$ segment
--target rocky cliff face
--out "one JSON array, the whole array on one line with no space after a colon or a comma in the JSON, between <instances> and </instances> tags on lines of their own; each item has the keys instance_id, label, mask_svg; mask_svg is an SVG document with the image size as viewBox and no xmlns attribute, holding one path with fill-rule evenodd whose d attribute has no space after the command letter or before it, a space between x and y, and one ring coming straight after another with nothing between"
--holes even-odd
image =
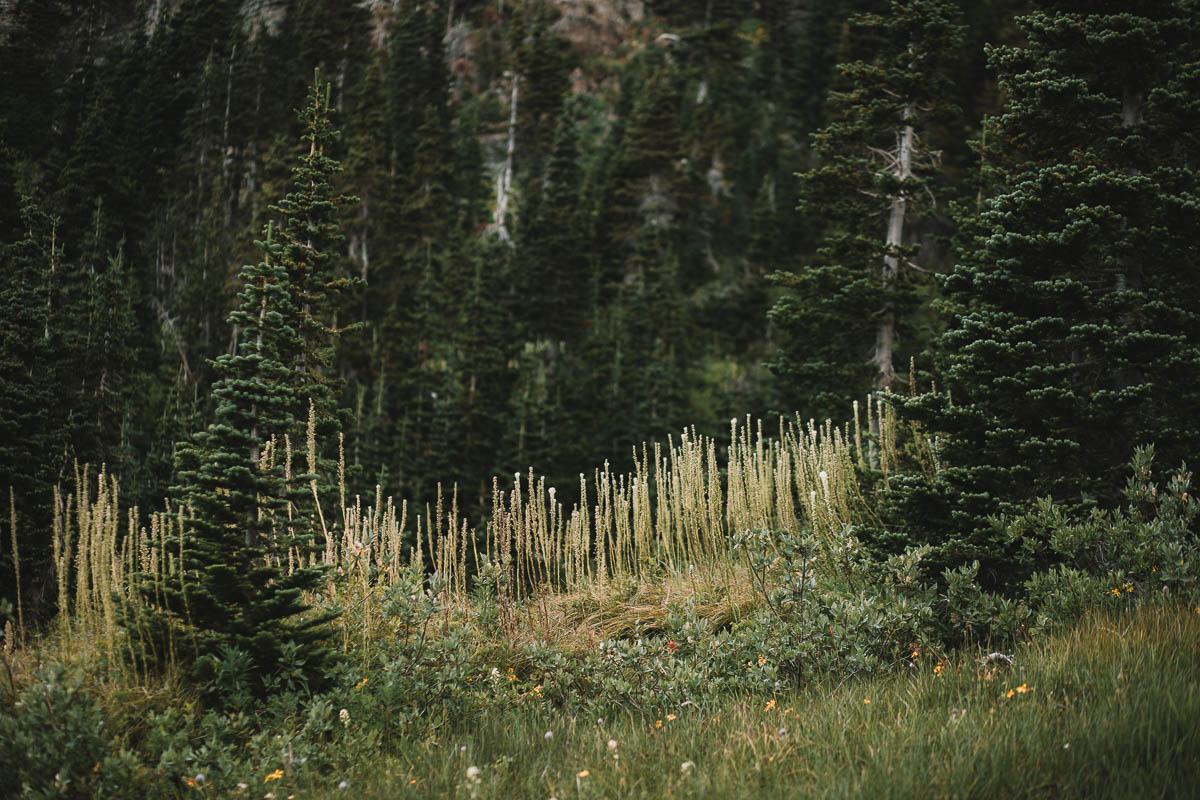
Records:
<instances>
[{"instance_id":1,"label":"rocky cliff face","mask_svg":"<svg viewBox=\"0 0 1200 800\"><path fill-rule=\"evenodd\" d=\"M644 19L646 12L645 3L640 0L559 0L555 5L562 16L555 26L555 30L581 52L588 56L604 55L610 53L629 37L631 23Z\"/></svg>"}]
</instances>

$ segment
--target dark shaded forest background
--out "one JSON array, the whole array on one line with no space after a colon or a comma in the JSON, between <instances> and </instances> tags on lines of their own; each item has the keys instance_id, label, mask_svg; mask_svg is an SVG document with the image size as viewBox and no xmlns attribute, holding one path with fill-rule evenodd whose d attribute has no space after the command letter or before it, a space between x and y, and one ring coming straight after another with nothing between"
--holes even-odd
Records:
<instances>
[{"instance_id":1,"label":"dark shaded forest background","mask_svg":"<svg viewBox=\"0 0 1200 800\"><path fill-rule=\"evenodd\" d=\"M799 181L845 109L848 72L836 68L885 50L887 30L856 29L850 18L889 8L877 0L596 0L592 2L269 0L96 1L14 0L0 7L0 237L6 248L3 296L6 405L0 417L0 487L12 486L19 529L46 525L53 486L87 462L120 476L123 500L151 508L168 492L177 444L210 421L211 359L235 350L240 332L224 323L237 295L239 267L256 262L271 203L286 189L301 130L296 114L316 70L331 84L340 190L356 199L341 205L341 274L360 281L337 313L345 332L335 354L350 492L391 494L422 505L457 486L458 506L476 519L490 506L492 478L532 468L569 499L583 469L629 463L631 448L676 436L687 425L722 441L732 417L849 417L851 402L875 388L871 338L859 338L837 315L810 314L805 325L788 324L784 288L769 275L801 271L845 222L822 211L821 185ZM905 232L906 251L923 273L945 272L953 262L954 206L974 211L982 200L982 123L1002 103L983 44L1019 43L1017 0L960 3L961 40L941 61L946 110L921 130L922 145L938 162L921 189L934 202ZM935 280L912 291L894 358L903 392L909 365L944 329ZM828 361L799 370L788 360L811 351ZM883 215L857 223L885 228Z\"/></svg>"}]
</instances>

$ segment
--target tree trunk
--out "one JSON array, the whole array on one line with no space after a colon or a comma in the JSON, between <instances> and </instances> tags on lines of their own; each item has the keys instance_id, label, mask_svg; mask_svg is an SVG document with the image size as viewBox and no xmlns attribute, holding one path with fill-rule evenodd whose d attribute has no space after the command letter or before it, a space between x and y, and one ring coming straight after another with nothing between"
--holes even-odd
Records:
<instances>
[{"instance_id":1,"label":"tree trunk","mask_svg":"<svg viewBox=\"0 0 1200 800\"><path fill-rule=\"evenodd\" d=\"M519 74L513 73L507 148L505 164L497 175L496 206L491 230L504 242L512 246L511 236L507 230L505 221L512 180L513 165L515 152L515 135L517 119L519 84Z\"/></svg>"},{"instance_id":2,"label":"tree trunk","mask_svg":"<svg viewBox=\"0 0 1200 800\"><path fill-rule=\"evenodd\" d=\"M874 351L870 363L876 366L875 387L877 391L886 391L895 379L893 353L896 340L896 312L890 296L900 276L901 268L898 255L898 251L903 242L907 201L904 192L900 191L892 199L888 222L886 241L887 252L884 256L881 274L881 286L885 300L881 310ZM897 152L892 171L893 176L902 181L912 178L912 159L916 144L912 125L906 125L897 134ZM915 109L910 105L905 108L904 117L910 120Z\"/></svg>"}]
</instances>

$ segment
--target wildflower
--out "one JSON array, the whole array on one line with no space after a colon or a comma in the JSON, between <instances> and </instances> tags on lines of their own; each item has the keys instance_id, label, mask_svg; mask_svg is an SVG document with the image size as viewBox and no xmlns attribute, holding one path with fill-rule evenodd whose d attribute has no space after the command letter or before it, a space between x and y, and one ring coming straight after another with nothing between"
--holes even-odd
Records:
<instances>
[{"instance_id":1,"label":"wildflower","mask_svg":"<svg viewBox=\"0 0 1200 800\"><path fill-rule=\"evenodd\" d=\"M655 727L657 728L661 728L663 723L663 719L658 719L657 721L656 719Z\"/></svg>"},{"instance_id":2,"label":"wildflower","mask_svg":"<svg viewBox=\"0 0 1200 800\"><path fill-rule=\"evenodd\" d=\"M869 705L871 702L870 698L864 698L863 702L865 706L866 705Z\"/></svg>"},{"instance_id":3,"label":"wildflower","mask_svg":"<svg viewBox=\"0 0 1200 800\"><path fill-rule=\"evenodd\" d=\"M1122 593L1119 587L1112 589L1111 592L1114 596L1118 596Z\"/></svg>"},{"instance_id":4,"label":"wildflower","mask_svg":"<svg viewBox=\"0 0 1200 800\"><path fill-rule=\"evenodd\" d=\"M939 662L934 668L934 672L935 676L939 676L945 671L945 666L943 662Z\"/></svg>"},{"instance_id":5,"label":"wildflower","mask_svg":"<svg viewBox=\"0 0 1200 800\"><path fill-rule=\"evenodd\" d=\"M1026 684L1022 684L1015 689L1016 693L1020 694L1024 694L1029 690Z\"/></svg>"},{"instance_id":6,"label":"wildflower","mask_svg":"<svg viewBox=\"0 0 1200 800\"><path fill-rule=\"evenodd\" d=\"M695 764L691 761L686 761L681 764L680 769L682 773L686 773L690 770L694 768Z\"/></svg>"},{"instance_id":7,"label":"wildflower","mask_svg":"<svg viewBox=\"0 0 1200 800\"><path fill-rule=\"evenodd\" d=\"M760 667L764 666L766 659L761 653L758 657L758 664Z\"/></svg>"},{"instance_id":8,"label":"wildflower","mask_svg":"<svg viewBox=\"0 0 1200 800\"><path fill-rule=\"evenodd\" d=\"M553 736L553 732L549 730L547 730L544 735L544 740L548 741L552 740Z\"/></svg>"},{"instance_id":9,"label":"wildflower","mask_svg":"<svg viewBox=\"0 0 1200 800\"><path fill-rule=\"evenodd\" d=\"M668 641L667 646L668 650L673 653L678 647L677 643L673 641Z\"/></svg>"},{"instance_id":10,"label":"wildflower","mask_svg":"<svg viewBox=\"0 0 1200 800\"><path fill-rule=\"evenodd\" d=\"M202 786L205 782L206 778L203 773L199 773L195 776L194 781L197 786Z\"/></svg>"},{"instance_id":11,"label":"wildflower","mask_svg":"<svg viewBox=\"0 0 1200 800\"><path fill-rule=\"evenodd\" d=\"M467 768L466 772L466 776L469 780L476 781L479 779L480 769L479 767L472 765Z\"/></svg>"},{"instance_id":12,"label":"wildflower","mask_svg":"<svg viewBox=\"0 0 1200 800\"><path fill-rule=\"evenodd\" d=\"M764 710L768 712L772 710L776 707L776 702L773 698L766 703Z\"/></svg>"},{"instance_id":13,"label":"wildflower","mask_svg":"<svg viewBox=\"0 0 1200 800\"><path fill-rule=\"evenodd\" d=\"M344 790L348 788L348 782L344 780L340 782L339 781L338 788L340 790Z\"/></svg>"},{"instance_id":14,"label":"wildflower","mask_svg":"<svg viewBox=\"0 0 1200 800\"><path fill-rule=\"evenodd\" d=\"M368 677L363 677L356 685L355 689L360 689L365 686L368 682Z\"/></svg>"},{"instance_id":15,"label":"wildflower","mask_svg":"<svg viewBox=\"0 0 1200 800\"><path fill-rule=\"evenodd\" d=\"M778 730L778 734L781 738L786 736L788 731L786 727L780 727Z\"/></svg>"},{"instance_id":16,"label":"wildflower","mask_svg":"<svg viewBox=\"0 0 1200 800\"><path fill-rule=\"evenodd\" d=\"M461 753L465 754L467 750L467 746L463 745L459 747L460 753Z\"/></svg>"},{"instance_id":17,"label":"wildflower","mask_svg":"<svg viewBox=\"0 0 1200 800\"><path fill-rule=\"evenodd\" d=\"M348 727L350 720L350 714L346 708L342 708L339 712L339 718L343 725L343 726Z\"/></svg>"},{"instance_id":18,"label":"wildflower","mask_svg":"<svg viewBox=\"0 0 1200 800\"><path fill-rule=\"evenodd\" d=\"M278 769L264 777L264 784L273 780L277 780L282 778L284 773L281 769Z\"/></svg>"},{"instance_id":19,"label":"wildflower","mask_svg":"<svg viewBox=\"0 0 1200 800\"><path fill-rule=\"evenodd\" d=\"M590 770L585 769L577 773L577 778L587 778L590 774Z\"/></svg>"},{"instance_id":20,"label":"wildflower","mask_svg":"<svg viewBox=\"0 0 1200 800\"><path fill-rule=\"evenodd\" d=\"M607 743L607 748L611 751L615 751L618 746L618 742L614 739L609 739Z\"/></svg>"},{"instance_id":21,"label":"wildflower","mask_svg":"<svg viewBox=\"0 0 1200 800\"><path fill-rule=\"evenodd\" d=\"M1014 695L1014 691L1013 689L1009 689L1006 694L1005 697L1011 699Z\"/></svg>"},{"instance_id":22,"label":"wildflower","mask_svg":"<svg viewBox=\"0 0 1200 800\"><path fill-rule=\"evenodd\" d=\"M668 713L666 717L667 721L672 721L676 719L676 715L673 713Z\"/></svg>"}]
</instances>

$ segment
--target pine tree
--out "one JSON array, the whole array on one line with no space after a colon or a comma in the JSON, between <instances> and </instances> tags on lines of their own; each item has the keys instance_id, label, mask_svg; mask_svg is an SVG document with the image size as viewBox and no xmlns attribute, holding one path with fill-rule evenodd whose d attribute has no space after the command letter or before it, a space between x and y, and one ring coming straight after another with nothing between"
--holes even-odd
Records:
<instances>
[{"instance_id":1,"label":"pine tree","mask_svg":"<svg viewBox=\"0 0 1200 800\"><path fill-rule=\"evenodd\" d=\"M239 308L230 314L229 322L240 330L238 353L220 357L213 366L219 378L213 388L214 422L178 449L176 492L189 513L180 553L179 579L161 582L162 606L171 622L185 632L186 647L194 648L193 679L204 680L227 647L237 648L252 657L256 689L264 691L290 642L303 648L310 685L319 684L332 653L321 643L327 638L329 615L308 614L302 593L317 588L323 579L321 568L301 566L285 572L290 548L307 554L304 539L289 540L286 531L284 464L278 453L262 452L265 441L277 451L284 436L294 433L296 397L288 355L302 349L302 338L294 326L296 291L282 262L282 251L268 226L261 263L243 268Z\"/></svg>"},{"instance_id":2,"label":"pine tree","mask_svg":"<svg viewBox=\"0 0 1200 800\"><path fill-rule=\"evenodd\" d=\"M305 566L321 516L310 493L321 475L305 473L289 483L284 442L305 442L298 416L309 413L337 428L335 384L326 372L338 334L337 302L351 281L338 274L337 246L342 240L335 216L343 198L334 195L330 180L340 166L324 150L334 135L329 120L329 90L316 77L301 113L305 151L294 171L294 189L273 208L284 219L278 237L269 223L261 263L242 268L240 305L228 318L239 339L236 353L221 356L213 365L219 378L213 388L214 422L178 450L178 496L190 511L179 585L167 582L163 604L171 623L186 629L199 656L217 656L227 646L246 651L254 662L259 690L270 686L270 674L290 648L304 648L304 670L312 686L319 683L332 655L323 644L330 615L307 614L302 592L316 589L323 579L320 567ZM212 658L197 660L196 678L212 667ZM315 462L314 442L308 437L310 463ZM286 514L289 502L296 502L298 513Z\"/></svg>"},{"instance_id":3,"label":"pine tree","mask_svg":"<svg viewBox=\"0 0 1200 800\"><path fill-rule=\"evenodd\" d=\"M826 220L829 226L814 263L793 272L777 272L772 280L790 290L769 313L782 348L772 367L792 401L807 417L842 417L852 400L870 390L886 391L895 379L895 363L902 358L901 343L917 339L910 318L920 301L917 289L922 274L915 267L914 231L919 220L937 210L928 201L937 185L938 161L933 145L934 123L948 112L949 68L962 35L953 6L943 0L894 0L886 14L857 17L855 27L877 45L871 61L861 60L841 65L847 88L830 94L833 121L813 136L813 148L820 165L802 174L800 208L812 220Z\"/></svg>"},{"instance_id":4,"label":"pine tree","mask_svg":"<svg viewBox=\"0 0 1200 800\"><path fill-rule=\"evenodd\" d=\"M37 222L44 222L37 210L13 197L0 197L0 263L5 279L0 287L0 485L5 507L12 491L24 590L23 607L34 608L32 588L51 585L51 558L47 538L41 534L50 522L51 486L55 478L53 453L63 449L61 406L55 403L53 352L48 338L47 275L54 255ZM0 563L0 577L5 588L1 596L17 605L15 576L10 552ZM24 221L14 212L13 206L24 206ZM4 551L11 549L12 541L5 537ZM5 164L0 164L0 174L8 172ZM40 591L36 595L54 594Z\"/></svg>"},{"instance_id":5,"label":"pine tree","mask_svg":"<svg viewBox=\"0 0 1200 800\"><path fill-rule=\"evenodd\" d=\"M992 60L1008 98L1002 113L991 121L983 154L996 188L976 223L980 232L945 283L951 318L940 344L938 391L905 403L906 413L938 435L945 465L931 481L910 478L894 487L891 523L915 540L938 544L931 569L981 561L981 579L991 587L1009 585L1046 557L1034 549L1015 551L987 522L990 515L1019 512L1036 496L1076 509L1118 504L1126 466L1136 445L1153 443L1164 464L1195 456L1200 443L1194 420L1200 401L1195 375L1200 363L1200 288L1194 278L1200 261L1195 242L1200 226L1195 168L1200 91L1195 3L1160 0L1137 7L1111 2L1059 2L1020 19L1028 43L992 50Z\"/></svg>"},{"instance_id":6,"label":"pine tree","mask_svg":"<svg viewBox=\"0 0 1200 800\"><path fill-rule=\"evenodd\" d=\"M347 317L350 292L363 282L349 274L341 247L344 242L339 223L340 210L357 199L335 193L333 181L342 166L329 154L335 135L330 116L330 86L322 86L317 70L299 115L303 126L302 143L308 148L293 169L292 191L271 208L281 219L278 238L282 262L294 292L296 318L290 322L302 338L292 382L300 404L292 413L302 418L311 402L318 416L318 432L327 437L341 428L336 412L341 383L332 373L335 342L347 328L338 324Z\"/></svg>"}]
</instances>

